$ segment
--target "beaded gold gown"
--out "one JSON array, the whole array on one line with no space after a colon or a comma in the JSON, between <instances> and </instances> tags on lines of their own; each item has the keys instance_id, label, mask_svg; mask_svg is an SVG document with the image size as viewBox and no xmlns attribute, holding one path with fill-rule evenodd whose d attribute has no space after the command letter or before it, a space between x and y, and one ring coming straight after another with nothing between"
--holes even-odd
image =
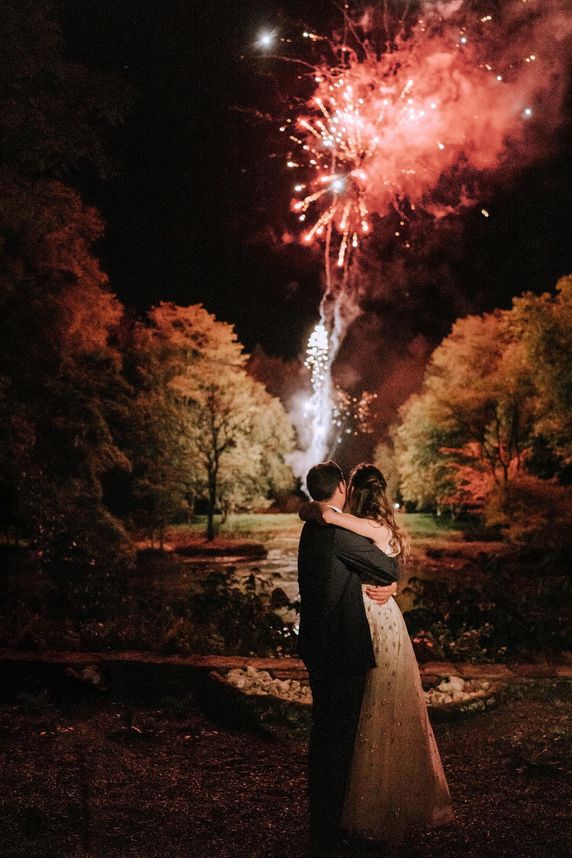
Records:
<instances>
[{"instance_id":1,"label":"beaded gold gown","mask_svg":"<svg viewBox=\"0 0 572 858\"><path fill-rule=\"evenodd\" d=\"M345 831L362 838L391 843L400 843L407 832L434 827L450 822L454 817L448 786L428 715L417 662L404 619L396 601L392 598L384 605L378 605L363 593L377 666L368 672L342 818L342 827Z\"/></svg>"}]
</instances>

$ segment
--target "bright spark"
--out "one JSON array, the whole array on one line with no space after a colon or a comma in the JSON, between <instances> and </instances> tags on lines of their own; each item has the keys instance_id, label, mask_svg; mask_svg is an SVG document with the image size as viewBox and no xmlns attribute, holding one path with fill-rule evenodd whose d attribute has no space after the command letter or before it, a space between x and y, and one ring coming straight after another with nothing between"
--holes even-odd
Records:
<instances>
[{"instance_id":1,"label":"bright spark","mask_svg":"<svg viewBox=\"0 0 572 858\"><path fill-rule=\"evenodd\" d=\"M258 38L257 43L260 47L265 48L270 48L273 44L275 40L275 33L268 31L264 31L260 33Z\"/></svg>"}]
</instances>

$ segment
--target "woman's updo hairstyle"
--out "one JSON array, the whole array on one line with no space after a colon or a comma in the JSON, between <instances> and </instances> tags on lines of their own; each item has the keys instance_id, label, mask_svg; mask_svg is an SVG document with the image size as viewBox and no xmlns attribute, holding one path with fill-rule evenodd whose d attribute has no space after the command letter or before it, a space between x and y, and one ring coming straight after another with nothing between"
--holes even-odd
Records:
<instances>
[{"instance_id":1,"label":"woman's updo hairstyle","mask_svg":"<svg viewBox=\"0 0 572 858\"><path fill-rule=\"evenodd\" d=\"M398 526L395 520L395 511L394 506L387 495L387 482L381 471L373 464L361 463L356 466L352 472L349 480L347 500L350 512L358 517L372 519L388 527L391 531L390 546L393 552L404 558L409 554L409 541L407 533Z\"/></svg>"}]
</instances>

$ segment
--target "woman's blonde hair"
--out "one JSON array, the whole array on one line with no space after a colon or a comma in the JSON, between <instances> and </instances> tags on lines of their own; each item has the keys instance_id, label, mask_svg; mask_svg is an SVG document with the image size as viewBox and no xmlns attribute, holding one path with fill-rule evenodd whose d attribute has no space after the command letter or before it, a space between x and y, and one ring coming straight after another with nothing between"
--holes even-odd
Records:
<instances>
[{"instance_id":1,"label":"woman's blonde hair","mask_svg":"<svg viewBox=\"0 0 572 858\"><path fill-rule=\"evenodd\" d=\"M361 463L354 468L349 479L347 498L349 511L358 517L371 519L387 526L391 530L390 548L404 560L410 554L410 541L407 532L398 526L395 519L394 507L386 492L387 485L384 476L378 468L371 464Z\"/></svg>"}]
</instances>

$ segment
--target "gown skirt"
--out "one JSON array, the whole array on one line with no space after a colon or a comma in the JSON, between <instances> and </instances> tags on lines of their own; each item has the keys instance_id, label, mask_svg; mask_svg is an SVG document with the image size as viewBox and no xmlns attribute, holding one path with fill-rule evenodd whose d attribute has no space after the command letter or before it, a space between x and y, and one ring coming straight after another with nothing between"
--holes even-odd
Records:
<instances>
[{"instance_id":1,"label":"gown skirt","mask_svg":"<svg viewBox=\"0 0 572 858\"><path fill-rule=\"evenodd\" d=\"M408 832L432 828L452 821L454 817L449 790L428 714L419 671L412 644L401 612L393 597L384 605L378 605L363 594L377 665L368 672L345 799L341 826L344 831L361 838L399 844Z\"/></svg>"}]
</instances>

